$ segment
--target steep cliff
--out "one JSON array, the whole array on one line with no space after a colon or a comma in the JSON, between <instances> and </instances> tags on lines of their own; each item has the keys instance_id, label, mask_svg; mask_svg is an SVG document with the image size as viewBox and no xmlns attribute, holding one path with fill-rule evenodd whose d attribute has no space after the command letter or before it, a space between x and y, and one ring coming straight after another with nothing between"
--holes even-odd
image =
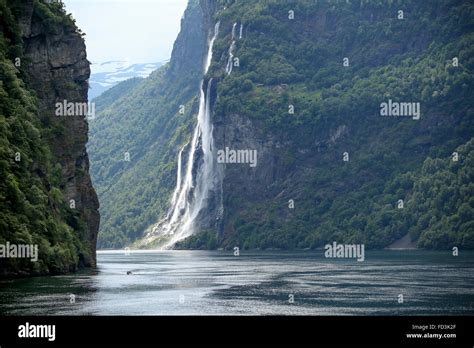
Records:
<instances>
[{"instance_id":1,"label":"steep cliff","mask_svg":"<svg viewBox=\"0 0 474 348\"><path fill-rule=\"evenodd\" d=\"M39 245L39 259L37 263L19 260L5 260L4 273L54 273L74 270L79 266L95 266L96 258L95 248L99 224L98 201L89 176L89 159L85 148L88 138L88 126L85 113L80 111L67 114L58 112L57 103L67 103L82 106L87 102L88 79L90 74L89 63L86 58L85 44L80 31L59 3L48 4L38 0L22 1L1 1L2 13L2 43L3 65L2 84L5 92L1 117L9 129L6 133L4 158L9 183L4 187L5 203L2 207L2 228L0 238L11 243L33 243Z\"/></svg>"}]
</instances>

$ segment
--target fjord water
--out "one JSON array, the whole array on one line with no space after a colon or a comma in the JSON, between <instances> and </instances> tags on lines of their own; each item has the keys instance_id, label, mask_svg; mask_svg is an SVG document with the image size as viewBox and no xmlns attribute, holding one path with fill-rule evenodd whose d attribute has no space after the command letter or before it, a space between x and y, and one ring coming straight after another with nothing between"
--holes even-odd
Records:
<instances>
[{"instance_id":1,"label":"fjord water","mask_svg":"<svg viewBox=\"0 0 474 348\"><path fill-rule=\"evenodd\" d=\"M234 256L232 251L183 251L131 252L128 256L124 251L98 252L98 269L68 275L0 281L0 314L5 315L303 315L411 315L474 314L474 253L461 252L456 258L449 252L410 251L388 251L366 252L365 262L358 262L354 259L326 259L322 250L299 252L265 251L241 251L239 256ZM403 294L404 303L398 303L398 294ZM294 304L288 301L294 295ZM71 303L72 293L76 299Z\"/></svg>"}]
</instances>

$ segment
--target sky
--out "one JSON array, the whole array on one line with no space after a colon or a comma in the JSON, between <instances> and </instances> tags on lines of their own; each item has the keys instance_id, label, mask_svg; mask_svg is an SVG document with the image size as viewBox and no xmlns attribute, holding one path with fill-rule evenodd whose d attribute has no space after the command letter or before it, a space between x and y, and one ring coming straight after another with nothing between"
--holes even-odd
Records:
<instances>
[{"instance_id":1,"label":"sky","mask_svg":"<svg viewBox=\"0 0 474 348\"><path fill-rule=\"evenodd\" d=\"M125 60L134 63L144 63L159 62L170 58L173 44L180 30L180 21L186 7L187 0L63 0L66 6L67 13L71 13L76 20L76 23L86 35L85 37L88 59L94 64L115 60Z\"/></svg>"}]
</instances>

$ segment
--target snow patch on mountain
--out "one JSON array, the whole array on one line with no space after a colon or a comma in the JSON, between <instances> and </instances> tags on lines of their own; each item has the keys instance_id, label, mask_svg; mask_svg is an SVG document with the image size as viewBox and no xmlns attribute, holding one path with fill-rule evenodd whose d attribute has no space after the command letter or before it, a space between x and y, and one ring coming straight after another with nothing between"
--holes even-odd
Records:
<instances>
[{"instance_id":1,"label":"snow patch on mountain","mask_svg":"<svg viewBox=\"0 0 474 348\"><path fill-rule=\"evenodd\" d=\"M89 82L90 87L88 96L90 101L110 88L125 80L136 77L146 78L155 70L166 63L168 61L164 61L155 63L133 63L128 60L118 60L114 61L110 61L94 64L91 65L91 75Z\"/></svg>"}]
</instances>

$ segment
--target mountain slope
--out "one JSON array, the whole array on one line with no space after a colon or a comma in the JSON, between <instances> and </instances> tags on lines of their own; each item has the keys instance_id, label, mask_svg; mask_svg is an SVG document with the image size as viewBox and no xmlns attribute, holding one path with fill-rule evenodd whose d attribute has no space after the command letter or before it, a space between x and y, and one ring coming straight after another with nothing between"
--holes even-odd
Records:
<instances>
[{"instance_id":1,"label":"mountain slope","mask_svg":"<svg viewBox=\"0 0 474 348\"><path fill-rule=\"evenodd\" d=\"M414 186L406 179L409 174L420 175L421 165L427 156L447 158L458 146L470 140L473 134L472 101L473 67L472 63L473 37L472 4L460 1L440 2L405 1L400 4L388 2L298 2L262 1L258 5L241 2L228 3L221 15L221 27L227 27L228 35L214 56L220 57L213 76L222 76L217 92L214 120L216 139L220 139L219 148L258 149L259 163L257 168L226 164L224 185L225 227L218 239L218 245L230 248L234 245L252 248L291 248L320 247L331 241L365 243L367 247L378 248L386 246L407 232L410 226L400 211L416 217L417 209L407 204L398 210L397 200L408 201ZM388 100L421 103L421 117L418 121L408 117L381 117L380 105ZM244 40L236 40L235 56L240 58L240 66L229 76L223 75L233 22L244 22ZM416 235L429 234L431 227L428 223ZM444 243L434 243L439 247L451 247L453 239ZM471 197L466 191L462 199L467 202ZM398 19L399 9L404 11L404 19ZM295 114L289 114L289 104L294 106ZM295 14L294 21L288 18L291 9ZM462 63L453 67L454 56ZM289 199L294 200L294 209L289 208ZM346 56L350 65L343 66ZM344 162L344 151L350 157Z\"/></svg>"},{"instance_id":2,"label":"mountain slope","mask_svg":"<svg viewBox=\"0 0 474 348\"><path fill-rule=\"evenodd\" d=\"M217 225L200 226L202 232L180 243L177 247L210 248L316 248L332 242L363 243L370 248L383 248L409 233L422 248L472 247L472 189L462 177L450 179L458 192L453 210L448 213L438 202L438 193L429 193L419 185L435 174L425 170L433 160L444 174L455 149L461 149L457 166L468 166L473 128L473 89L474 7L469 1L290 1L264 0L256 1L200 1L205 20L202 24L209 38L215 22L220 21L220 32L215 42L211 66L204 83L212 76L213 131L216 150L227 149L257 151L257 165L223 163L222 198L225 213ZM140 158L115 167L102 165L101 160L112 155L101 150L110 137L93 135L99 161L93 164L100 172L100 198L112 202L102 211L107 217L107 246L123 246L141 237L148 226L165 216L175 183L177 151L190 137L197 104L185 118L158 119L152 110L133 119L132 132L126 117L134 111L134 101L143 105L155 102L152 92L159 88L158 72L153 83L132 89L112 104L103 105L101 129L116 127L103 116L121 113L122 131L113 146L113 157L118 156L140 138ZM383 116L383 104L403 103L414 107L409 117ZM180 56L174 55L169 64L183 66ZM450 175L470 176L469 167ZM156 124L167 132L149 131ZM213 206L202 213L212 215ZM201 40L200 57L206 41ZM110 207L118 202L122 210ZM171 155L158 158L165 150ZM171 80L170 88L180 84ZM183 29L190 18L185 16Z\"/></svg>"},{"instance_id":3,"label":"mountain slope","mask_svg":"<svg viewBox=\"0 0 474 348\"><path fill-rule=\"evenodd\" d=\"M143 78L148 77L150 73L162 66L163 62L153 63L139 63L133 64L127 61L111 61L92 65L91 70L92 70L89 82L89 92L88 94L90 101L120 82L133 78Z\"/></svg>"}]
</instances>

